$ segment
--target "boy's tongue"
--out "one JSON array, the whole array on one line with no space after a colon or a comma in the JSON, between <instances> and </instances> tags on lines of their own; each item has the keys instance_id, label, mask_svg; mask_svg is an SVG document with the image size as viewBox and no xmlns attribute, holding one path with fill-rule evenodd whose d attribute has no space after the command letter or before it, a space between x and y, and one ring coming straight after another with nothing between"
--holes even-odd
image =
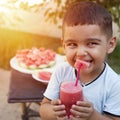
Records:
<instances>
[{"instance_id":1,"label":"boy's tongue","mask_svg":"<svg viewBox=\"0 0 120 120\"><path fill-rule=\"evenodd\" d=\"M77 70L81 64L81 69L85 69L89 67L90 64L88 62L81 60L76 60L76 61L74 66Z\"/></svg>"}]
</instances>

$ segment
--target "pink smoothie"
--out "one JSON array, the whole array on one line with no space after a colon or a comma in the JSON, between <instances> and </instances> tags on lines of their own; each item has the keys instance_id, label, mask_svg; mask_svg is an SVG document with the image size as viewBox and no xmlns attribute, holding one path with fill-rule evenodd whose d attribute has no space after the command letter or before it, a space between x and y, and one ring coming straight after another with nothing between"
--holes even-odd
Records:
<instances>
[{"instance_id":1,"label":"pink smoothie","mask_svg":"<svg viewBox=\"0 0 120 120\"><path fill-rule=\"evenodd\" d=\"M69 118L71 106L74 104L76 104L76 102L80 100L83 101L83 94L81 85L79 83L76 87L75 84L75 82L71 81L65 81L67 82L63 82L61 85L60 92L60 99L63 105L64 104L65 105L67 114Z\"/></svg>"}]
</instances>

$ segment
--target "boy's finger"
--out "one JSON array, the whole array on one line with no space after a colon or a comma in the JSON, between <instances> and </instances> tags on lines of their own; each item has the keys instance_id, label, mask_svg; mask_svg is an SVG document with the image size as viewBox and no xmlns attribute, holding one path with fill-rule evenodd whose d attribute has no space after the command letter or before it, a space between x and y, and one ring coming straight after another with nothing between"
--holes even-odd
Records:
<instances>
[{"instance_id":1,"label":"boy's finger","mask_svg":"<svg viewBox=\"0 0 120 120\"><path fill-rule=\"evenodd\" d=\"M53 105L57 105L61 104L61 101L57 99L58 100L55 100L51 101L52 106Z\"/></svg>"},{"instance_id":2,"label":"boy's finger","mask_svg":"<svg viewBox=\"0 0 120 120\"><path fill-rule=\"evenodd\" d=\"M64 105L61 105L57 106L53 106L53 110L56 111L58 111L65 110L65 106Z\"/></svg>"},{"instance_id":3,"label":"boy's finger","mask_svg":"<svg viewBox=\"0 0 120 120\"><path fill-rule=\"evenodd\" d=\"M72 115L76 118L84 118L88 117L88 114L83 112L81 112L71 109L70 111Z\"/></svg>"},{"instance_id":4,"label":"boy's finger","mask_svg":"<svg viewBox=\"0 0 120 120\"><path fill-rule=\"evenodd\" d=\"M56 111L54 114L55 116L60 117L65 117L66 115L66 111L64 110L60 111Z\"/></svg>"},{"instance_id":5,"label":"boy's finger","mask_svg":"<svg viewBox=\"0 0 120 120\"><path fill-rule=\"evenodd\" d=\"M86 107L91 107L92 105L92 103L85 101L77 101L76 105Z\"/></svg>"}]
</instances>

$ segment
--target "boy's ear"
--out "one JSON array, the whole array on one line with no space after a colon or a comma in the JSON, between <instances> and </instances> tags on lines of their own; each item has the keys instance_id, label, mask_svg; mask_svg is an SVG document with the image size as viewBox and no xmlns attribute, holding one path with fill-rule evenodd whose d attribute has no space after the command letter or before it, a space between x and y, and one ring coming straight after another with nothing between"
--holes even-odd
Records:
<instances>
[{"instance_id":1,"label":"boy's ear","mask_svg":"<svg viewBox=\"0 0 120 120\"><path fill-rule=\"evenodd\" d=\"M108 48L107 53L109 54L113 52L116 46L117 41L116 38L117 37L112 37L108 42Z\"/></svg>"}]
</instances>

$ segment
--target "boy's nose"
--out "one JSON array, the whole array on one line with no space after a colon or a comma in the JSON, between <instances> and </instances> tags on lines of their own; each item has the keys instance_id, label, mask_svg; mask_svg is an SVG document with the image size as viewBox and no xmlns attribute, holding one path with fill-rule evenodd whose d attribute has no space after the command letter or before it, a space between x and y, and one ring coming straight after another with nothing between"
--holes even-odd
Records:
<instances>
[{"instance_id":1,"label":"boy's nose","mask_svg":"<svg viewBox=\"0 0 120 120\"><path fill-rule=\"evenodd\" d=\"M77 56L86 56L87 55L87 51L85 47L81 46L80 46L77 51Z\"/></svg>"}]
</instances>

